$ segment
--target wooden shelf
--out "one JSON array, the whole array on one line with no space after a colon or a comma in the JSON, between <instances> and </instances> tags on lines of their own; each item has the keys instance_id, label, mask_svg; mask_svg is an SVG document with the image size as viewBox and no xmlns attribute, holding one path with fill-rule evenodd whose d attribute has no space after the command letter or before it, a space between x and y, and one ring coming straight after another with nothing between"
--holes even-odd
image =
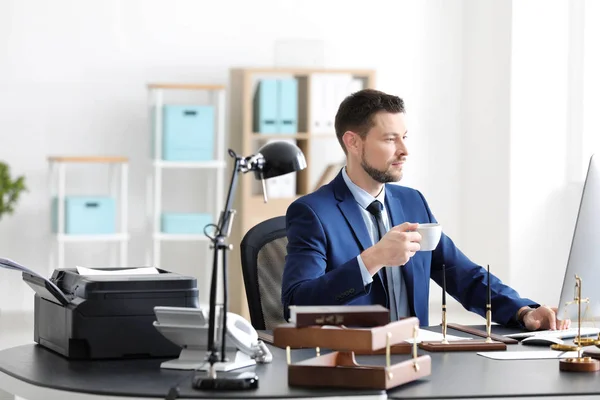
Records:
<instances>
[{"instance_id":1,"label":"wooden shelf","mask_svg":"<svg viewBox=\"0 0 600 400\"><path fill-rule=\"evenodd\" d=\"M157 83L153 84L147 84L148 89L157 89L180 90L198 90L217 91L226 89L226 85L208 84L194 84L172 83Z\"/></svg>"},{"instance_id":2,"label":"wooden shelf","mask_svg":"<svg viewBox=\"0 0 600 400\"><path fill-rule=\"evenodd\" d=\"M334 132L330 132L326 133L313 133L309 135L313 138L336 138L336 133Z\"/></svg>"},{"instance_id":3,"label":"wooden shelf","mask_svg":"<svg viewBox=\"0 0 600 400\"><path fill-rule=\"evenodd\" d=\"M314 69L310 68L243 68L242 70L247 73L257 75L281 75L285 74L299 76L317 74L349 74L357 76L374 76L375 71L367 69L334 69L318 68Z\"/></svg>"},{"instance_id":4,"label":"wooden shelf","mask_svg":"<svg viewBox=\"0 0 600 400\"><path fill-rule=\"evenodd\" d=\"M87 235L59 234L56 235L58 241L67 242L116 242L125 241L129 240L129 234L125 233L123 234L109 234Z\"/></svg>"},{"instance_id":5,"label":"wooden shelf","mask_svg":"<svg viewBox=\"0 0 600 400\"><path fill-rule=\"evenodd\" d=\"M251 141L252 139L257 141L264 140L283 139L281 140L287 139L304 140L309 139L311 135L308 133L286 134L269 134L255 133L255 132L250 134Z\"/></svg>"},{"instance_id":6,"label":"wooden shelf","mask_svg":"<svg viewBox=\"0 0 600 400\"><path fill-rule=\"evenodd\" d=\"M209 239L206 235L202 234L174 234L158 233L154 233L154 239L165 241L209 241Z\"/></svg>"},{"instance_id":7,"label":"wooden shelf","mask_svg":"<svg viewBox=\"0 0 600 400\"><path fill-rule=\"evenodd\" d=\"M223 161L213 160L209 161L197 162L186 162L166 161L162 161L154 161L153 164L156 167L162 168L183 169L188 169L186 168L194 169L198 169L205 168L209 169L222 168L227 164Z\"/></svg>"},{"instance_id":8,"label":"wooden shelf","mask_svg":"<svg viewBox=\"0 0 600 400\"><path fill-rule=\"evenodd\" d=\"M230 94L230 102L229 146L239 154L247 156L255 153L264 140L296 140L306 159L307 169L296 173L296 196L285 198L270 198L265 205L262 195L256 192L256 182L252 174L246 174L239 179L234 208L237 212L231 236L231 243L238 247L246 232L257 224L270 218L285 215L290 204L300 196L312 192L314 184L310 185L315 169L321 169L320 162L311 156L311 149L319 146L323 140L336 138L333 128L328 128L329 132L323 133L315 133L312 114L311 92L314 85L313 78L316 74L347 74L360 81L365 88L375 88L375 71L363 69L259 68L237 68L231 70L228 90ZM294 77L298 82L297 128L297 133L279 134L265 134L256 132L258 128L254 121L254 97L257 83L260 79ZM239 257L231 257L230 268L231 310L248 318L248 314Z\"/></svg>"},{"instance_id":9,"label":"wooden shelf","mask_svg":"<svg viewBox=\"0 0 600 400\"><path fill-rule=\"evenodd\" d=\"M116 156L50 156L47 161L53 162L76 163L128 163L128 157Z\"/></svg>"}]
</instances>

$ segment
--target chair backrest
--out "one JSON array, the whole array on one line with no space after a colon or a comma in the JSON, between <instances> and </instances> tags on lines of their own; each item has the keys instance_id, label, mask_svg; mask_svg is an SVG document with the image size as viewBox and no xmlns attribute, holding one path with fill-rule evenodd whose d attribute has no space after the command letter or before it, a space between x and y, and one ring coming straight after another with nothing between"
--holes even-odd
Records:
<instances>
[{"instance_id":1,"label":"chair backrest","mask_svg":"<svg viewBox=\"0 0 600 400\"><path fill-rule=\"evenodd\" d=\"M241 259L243 276L252 325L255 329L264 330L271 330L276 326L286 322L283 315L283 306L281 300L282 279L285 261L287 241L285 216L279 216L259 223L246 233L241 243Z\"/></svg>"}]
</instances>

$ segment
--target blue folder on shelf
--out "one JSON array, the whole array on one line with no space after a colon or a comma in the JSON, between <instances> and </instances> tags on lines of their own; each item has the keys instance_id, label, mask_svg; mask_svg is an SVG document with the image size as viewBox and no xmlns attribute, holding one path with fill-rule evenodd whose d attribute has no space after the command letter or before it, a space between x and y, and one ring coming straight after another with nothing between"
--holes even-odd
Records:
<instances>
[{"instance_id":1,"label":"blue folder on shelf","mask_svg":"<svg viewBox=\"0 0 600 400\"><path fill-rule=\"evenodd\" d=\"M279 133L288 134L293 134L298 132L298 81L292 77L288 79L280 79L278 83L279 95L278 106L279 104L278 117Z\"/></svg>"},{"instance_id":2,"label":"blue folder on shelf","mask_svg":"<svg viewBox=\"0 0 600 400\"><path fill-rule=\"evenodd\" d=\"M278 112L277 108L278 100L278 79L261 79L257 88L254 99L254 130L259 133L272 134L278 133Z\"/></svg>"}]
</instances>

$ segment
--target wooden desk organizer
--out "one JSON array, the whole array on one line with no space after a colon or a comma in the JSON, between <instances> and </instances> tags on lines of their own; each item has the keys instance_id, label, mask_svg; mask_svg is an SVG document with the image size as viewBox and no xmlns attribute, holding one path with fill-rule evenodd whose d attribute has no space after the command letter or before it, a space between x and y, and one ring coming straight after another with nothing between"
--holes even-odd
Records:
<instances>
[{"instance_id":1,"label":"wooden desk organizer","mask_svg":"<svg viewBox=\"0 0 600 400\"><path fill-rule=\"evenodd\" d=\"M351 349L357 355L382 355L386 354L385 346L374 350L367 338L370 332L363 329L358 330L341 327L328 326L324 328L321 326L314 326L297 328L292 324L283 324L275 328L272 344L277 347L284 349L288 347L291 349L312 348L343 349ZM403 342L390 346L391 354L410 354L412 350L412 344ZM339 330L338 335L332 335L331 329ZM357 343L357 336L361 337Z\"/></svg>"},{"instance_id":2,"label":"wooden desk organizer","mask_svg":"<svg viewBox=\"0 0 600 400\"><path fill-rule=\"evenodd\" d=\"M274 329L274 344L279 347L286 347L288 351L288 385L294 386L354 388L386 390L421 378L431 374L431 358L427 355L417 356L417 339L419 324L418 318L411 317L382 326L370 328L349 328L333 326L324 327L320 326L297 328L285 324ZM290 350L292 348L325 348L337 351L321 356L318 351L316 357L292 364L290 358ZM386 354L386 366L359 365L354 358L358 354L375 354ZM405 352L407 345L412 348L413 358L392 365L390 361L393 346L400 352ZM415 339L412 345L404 341L411 338Z\"/></svg>"}]
</instances>

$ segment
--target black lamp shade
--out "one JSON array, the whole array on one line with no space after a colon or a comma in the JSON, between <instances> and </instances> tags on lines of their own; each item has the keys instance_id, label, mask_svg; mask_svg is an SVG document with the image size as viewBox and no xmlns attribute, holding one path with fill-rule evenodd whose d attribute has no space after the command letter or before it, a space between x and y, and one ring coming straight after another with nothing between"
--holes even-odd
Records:
<instances>
[{"instance_id":1,"label":"black lamp shade","mask_svg":"<svg viewBox=\"0 0 600 400\"><path fill-rule=\"evenodd\" d=\"M262 168L262 175L260 170L255 171L255 175L256 179L267 179L293 172L299 171L307 167L306 160L302 151L296 145L282 141L277 141L266 144L259 149L258 154L262 155L264 159L264 164Z\"/></svg>"}]
</instances>

